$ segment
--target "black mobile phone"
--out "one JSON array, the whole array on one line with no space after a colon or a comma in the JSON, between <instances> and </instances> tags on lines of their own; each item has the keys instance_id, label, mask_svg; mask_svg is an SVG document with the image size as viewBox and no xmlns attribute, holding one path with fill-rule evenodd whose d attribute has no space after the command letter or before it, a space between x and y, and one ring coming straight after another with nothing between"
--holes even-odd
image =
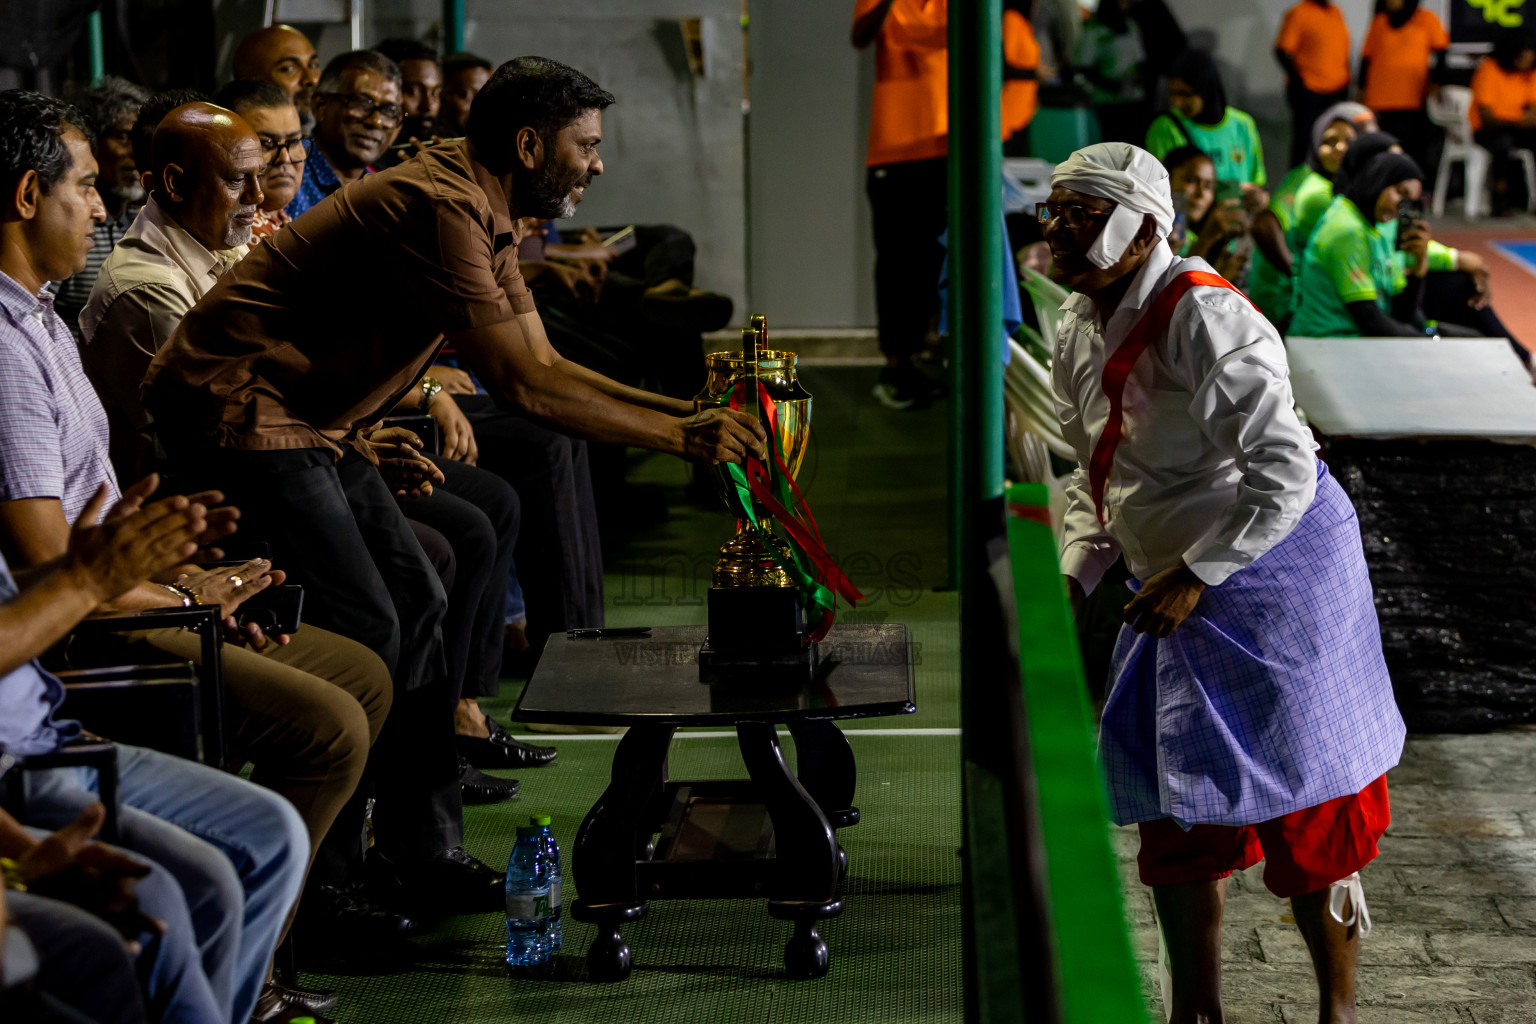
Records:
<instances>
[{"instance_id":1,"label":"black mobile phone","mask_svg":"<svg viewBox=\"0 0 1536 1024\"><path fill-rule=\"evenodd\" d=\"M237 621L242 626L255 622L267 635L282 634L294 634L300 630L304 593L303 585L270 586L240 605L236 612Z\"/></svg>"},{"instance_id":2,"label":"black mobile phone","mask_svg":"<svg viewBox=\"0 0 1536 1024\"><path fill-rule=\"evenodd\" d=\"M1397 217L1398 222L1397 243L1397 248L1403 248L1405 233L1412 227L1415 222L1424 220L1426 216L1426 207L1423 199L1404 199L1399 202Z\"/></svg>"}]
</instances>

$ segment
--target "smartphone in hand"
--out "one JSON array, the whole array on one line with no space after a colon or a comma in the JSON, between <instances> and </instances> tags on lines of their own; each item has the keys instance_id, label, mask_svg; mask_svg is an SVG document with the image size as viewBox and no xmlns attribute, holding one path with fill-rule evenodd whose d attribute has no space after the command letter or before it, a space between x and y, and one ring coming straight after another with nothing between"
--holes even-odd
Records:
<instances>
[{"instance_id":1,"label":"smartphone in hand","mask_svg":"<svg viewBox=\"0 0 1536 1024\"><path fill-rule=\"evenodd\" d=\"M1398 205L1397 222L1397 249L1403 249L1405 234L1418 222L1426 219L1426 206L1423 199L1402 199Z\"/></svg>"}]
</instances>

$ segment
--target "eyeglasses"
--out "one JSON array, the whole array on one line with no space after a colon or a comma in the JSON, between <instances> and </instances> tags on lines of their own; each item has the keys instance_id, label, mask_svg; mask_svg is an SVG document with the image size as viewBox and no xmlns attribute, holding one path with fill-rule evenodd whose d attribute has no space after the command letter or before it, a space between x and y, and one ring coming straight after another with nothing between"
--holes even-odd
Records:
<instances>
[{"instance_id":1,"label":"eyeglasses","mask_svg":"<svg viewBox=\"0 0 1536 1024\"><path fill-rule=\"evenodd\" d=\"M361 121L369 120L376 114L382 127L389 128L397 127L402 123L404 113L401 105L393 103L378 104L365 95L354 93L346 95L331 93L322 93L316 92L316 96L328 96L347 101L347 114Z\"/></svg>"},{"instance_id":2,"label":"eyeglasses","mask_svg":"<svg viewBox=\"0 0 1536 1024\"><path fill-rule=\"evenodd\" d=\"M286 139L280 139L264 135L257 135L263 154L263 170L269 169L279 161L280 157L286 154L286 163L300 163L306 159L311 147L311 139L307 136L299 136Z\"/></svg>"},{"instance_id":3,"label":"eyeglasses","mask_svg":"<svg viewBox=\"0 0 1536 1024\"><path fill-rule=\"evenodd\" d=\"M1079 230L1086 226L1091 218L1108 217L1112 211L1097 210L1078 204L1062 204L1036 203L1037 222L1045 226L1055 219L1060 218L1064 226L1070 230Z\"/></svg>"}]
</instances>

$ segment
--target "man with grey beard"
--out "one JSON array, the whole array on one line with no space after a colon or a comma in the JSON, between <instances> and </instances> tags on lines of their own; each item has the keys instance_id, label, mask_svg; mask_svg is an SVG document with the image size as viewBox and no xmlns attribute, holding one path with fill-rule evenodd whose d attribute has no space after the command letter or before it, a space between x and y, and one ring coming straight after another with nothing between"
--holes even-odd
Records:
<instances>
[{"instance_id":1,"label":"man with grey beard","mask_svg":"<svg viewBox=\"0 0 1536 1024\"><path fill-rule=\"evenodd\" d=\"M140 86L114 76L106 76L93 88L78 98L77 107L85 114L95 135L93 152L99 168L96 187L107 212L107 220L96 226L94 240L83 270L55 285L55 310L79 340L78 317L84 308L102 265L129 228L145 196L134 157L131 136L135 120L151 94Z\"/></svg>"},{"instance_id":2,"label":"man with grey beard","mask_svg":"<svg viewBox=\"0 0 1536 1024\"><path fill-rule=\"evenodd\" d=\"M175 108L160 123L153 136L153 192L100 271L81 318L83 364L109 415L112 460L120 473L136 474L153 449L142 433L150 421L139 399L139 385L154 355L170 337L184 315L247 250L257 207L264 198L258 181L264 159L257 133L237 113L200 101Z\"/></svg>"}]
</instances>

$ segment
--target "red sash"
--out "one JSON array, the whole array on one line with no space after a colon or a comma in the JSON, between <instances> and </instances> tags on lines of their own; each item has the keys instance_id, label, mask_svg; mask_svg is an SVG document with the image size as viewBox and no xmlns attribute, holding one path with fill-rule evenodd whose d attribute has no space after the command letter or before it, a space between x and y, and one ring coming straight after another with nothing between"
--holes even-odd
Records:
<instances>
[{"instance_id":1,"label":"red sash","mask_svg":"<svg viewBox=\"0 0 1536 1024\"><path fill-rule=\"evenodd\" d=\"M1174 278L1161 292L1106 362L1101 379L1101 388L1110 402L1109 417L1092 454L1089 466L1090 487L1100 525L1107 523L1103 507L1104 492L1117 448L1122 438L1123 414L1122 402L1125 385L1133 366L1147 347L1164 334L1178 303L1194 286L1207 286L1225 288L1243 295L1241 291L1217 274L1201 271L1187 271Z\"/></svg>"}]
</instances>

